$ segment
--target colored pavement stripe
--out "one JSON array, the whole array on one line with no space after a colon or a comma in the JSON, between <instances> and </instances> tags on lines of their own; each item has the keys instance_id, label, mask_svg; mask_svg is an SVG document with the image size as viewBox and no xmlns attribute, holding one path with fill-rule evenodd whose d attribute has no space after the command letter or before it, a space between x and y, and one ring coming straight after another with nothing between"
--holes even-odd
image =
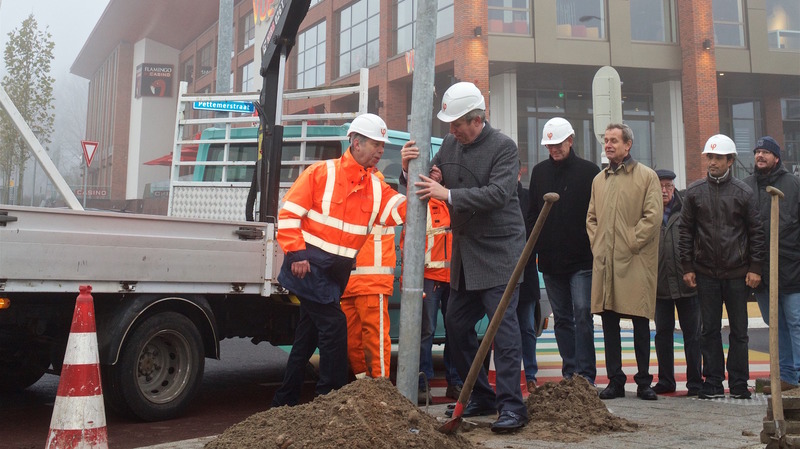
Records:
<instances>
[{"instance_id":1,"label":"colored pavement stripe","mask_svg":"<svg viewBox=\"0 0 800 449\"><path fill-rule=\"evenodd\" d=\"M537 340L537 362L538 366L537 383L541 385L546 382L558 382L562 379L561 370L561 359L558 352L553 330L547 328ZM680 396L686 394L686 363L683 347L683 338L681 334L675 333L674 360L675 378L677 385L676 392L671 394ZM629 384L636 371L636 363L633 345L633 330L621 330L623 368L629 378ZM757 378L769 377L769 355L760 351L749 350L750 376L751 381ZM596 383L599 387L608 384L605 366L604 342L602 330L595 330L595 345L597 364L597 372ZM430 381L434 404L454 401L445 397L446 383L443 377L438 377ZM653 385L658 381L658 368L653 339L654 332L651 332L650 373L654 376ZM434 353L441 355L443 350L443 345L434 345ZM724 349L727 353L728 345L724 344Z\"/></svg>"}]
</instances>

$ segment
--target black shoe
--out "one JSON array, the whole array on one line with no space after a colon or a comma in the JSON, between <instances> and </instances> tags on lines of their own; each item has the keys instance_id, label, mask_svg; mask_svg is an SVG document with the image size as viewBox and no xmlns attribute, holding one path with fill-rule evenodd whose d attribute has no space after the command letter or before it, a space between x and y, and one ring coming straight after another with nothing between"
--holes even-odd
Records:
<instances>
[{"instance_id":1,"label":"black shoe","mask_svg":"<svg viewBox=\"0 0 800 449\"><path fill-rule=\"evenodd\" d=\"M731 394L731 398L736 399L751 399L752 395L748 388L746 386L742 387L739 387L731 389L730 394Z\"/></svg>"},{"instance_id":2,"label":"black shoe","mask_svg":"<svg viewBox=\"0 0 800 449\"><path fill-rule=\"evenodd\" d=\"M695 397L699 395L700 389L689 389L686 395L688 397Z\"/></svg>"},{"instance_id":3,"label":"black shoe","mask_svg":"<svg viewBox=\"0 0 800 449\"><path fill-rule=\"evenodd\" d=\"M599 398L605 400L612 399L625 396L625 391L623 386L618 386L612 383L610 384L604 389L599 393Z\"/></svg>"},{"instance_id":4,"label":"black shoe","mask_svg":"<svg viewBox=\"0 0 800 449\"><path fill-rule=\"evenodd\" d=\"M725 396L724 388L722 386L718 386L704 385L698 394L698 399L711 399L724 398Z\"/></svg>"},{"instance_id":5,"label":"black shoe","mask_svg":"<svg viewBox=\"0 0 800 449\"><path fill-rule=\"evenodd\" d=\"M658 397L654 389L648 386L641 386L637 388L637 396L644 400L657 400Z\"/></svg>"},{"instance_id":6,"label":"black shoe","mask_svg":"<svg viewBox=\"0 0 800 449\"><path fill-rule=\"evenodd\" d=\"M499 433L507 433L516 431L525 426L528 419L510 411L502 411L497 420L492 424L491 428L492 432Z\"/></svg>"},{"instance_id":7,"label":"black shoe","mask_svg":"<svg viewBox=\"0 0 800 449\"><path fill-rule=\"evenodd\" d=\"M480 416L484 416L496 414L497 410L493 404L483 404L469 401L467 405L463 410L462 416L465 417ZM446 410L444 414L448 417L452 417L453 413L453 410Z\"/></svg>"},{"instance_id":8,"label":"black shoe","mask_svg":"<svg viewBox=\"0 0 800 449\"><path fill-rule=\"evenodd\" d=\"M661 394L672 393L676 391L676 387L669 387L663 384L659 383L658 383L651 389L657 394Z\"/></svg>"}]
</instances>

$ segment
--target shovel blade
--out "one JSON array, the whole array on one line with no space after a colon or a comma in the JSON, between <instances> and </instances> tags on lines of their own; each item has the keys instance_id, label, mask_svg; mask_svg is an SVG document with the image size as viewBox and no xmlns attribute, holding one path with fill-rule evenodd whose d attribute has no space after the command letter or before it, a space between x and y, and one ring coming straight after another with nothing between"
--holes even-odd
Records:
<instances>
[{"instance_id":1,"label":"shovel blade","mask_svg":"<svg viewBox=\"0 0 800 449\"><path fill-rule=\"evenodd\" d=\"M441 433L448 435L455 434L459 428L462 421L462 417L460 416L458 417L454 417L450 420L445 423L437 429Z\"/></svg>"},{"instance_id":2,"label":"shovel blade","mask_svg":"<svg viewBox=\"0 0 800 449\"><path fill-rule=\"evenodd\" d=\"M448 435L456 433L459 427L462 420L464 405L462 402L456 402L455 407L453 411L452 418L437 429L441 433Z\"/></svg>"}]
</instances>

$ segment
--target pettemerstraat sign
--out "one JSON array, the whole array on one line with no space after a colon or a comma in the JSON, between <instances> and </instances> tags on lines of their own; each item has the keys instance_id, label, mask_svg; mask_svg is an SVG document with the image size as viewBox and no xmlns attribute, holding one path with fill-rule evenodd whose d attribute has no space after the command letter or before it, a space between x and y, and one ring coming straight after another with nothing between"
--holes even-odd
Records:
<instances>
[{"instance_id":1,"label":"pettemerstraat sign","mask_svg":"<svg viewBox=\"0 0 800 449\"><path fill-rule=\"evenodd\" d=\"M147 97L171 97L171 93L173 81L174 65L144 63L137 66L136 75L135 94L136 98Z\"/></svg>"},{"instance_id":2,"label":"pettemerstraat sign","mask_svg":"<svg viewBox=\"0 0 800 449\"><path fill-rule=\"evenodd\" d=\"M193 109L198 110L206 110L228 112L234 112L252 114L255 110L254 106L252 102L236 101L197 101L193 103Z\"/></svg>"}]
</instances>

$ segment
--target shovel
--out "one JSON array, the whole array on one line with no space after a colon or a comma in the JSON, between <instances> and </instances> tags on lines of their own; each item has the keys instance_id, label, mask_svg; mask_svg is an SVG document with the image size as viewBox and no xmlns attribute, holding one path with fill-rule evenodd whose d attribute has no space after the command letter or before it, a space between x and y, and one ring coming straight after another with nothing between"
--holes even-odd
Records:
<instances>
[{"instance_id":1,"label":"shovel","mask_svg":"<svg viewBox=\"0 0 800 449\"><path fill-rule=\"evenodd\" d=\"M539 234L553 203L559 200L559 194L551 192L544 195L545 204L537 219L535 225L511 276L501 299L492 318L473 361L452 414L452 418L441 426L437 431L447 434L452 434L457 431L462 420L464 410L491 344L496 334L520 277L532 252Z\"/></svg>"},{"instance_id":2,"label":"shovel","mask_svg":"<svg viewBox=\"0 0 800 449\"><path fill-rule=\"evenodd\" d=\"M773 440L766 446L770 448L787 447L785 438L786 428L782 399L780 380L778 338L778 265L779 255L778 251L779 235L779 200L785 196L780 190L768 185L766 190L771 196L769 267L769 323L770 380L772 409L775 433L769 437Z\"/></svg>"}]
</instances>

